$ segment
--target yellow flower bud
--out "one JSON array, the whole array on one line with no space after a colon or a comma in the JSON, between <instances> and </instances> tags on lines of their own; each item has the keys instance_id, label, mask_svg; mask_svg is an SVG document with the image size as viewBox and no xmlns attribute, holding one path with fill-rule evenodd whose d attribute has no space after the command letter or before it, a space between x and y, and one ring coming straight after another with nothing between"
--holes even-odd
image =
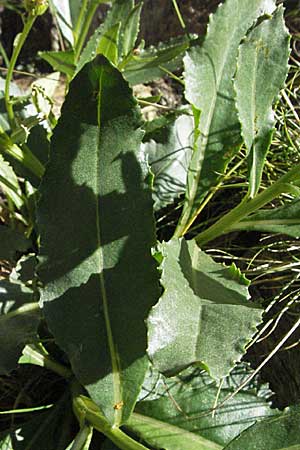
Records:
<instances>
[{"instance_id":1,"label":"yellow flower bud","mask_svg":"<svg viewBox=\"0 0 300 450\"><path fill-rule=\"evenodd\" d=\"M41 15L45 13L48 7L48 0L24 0L24 5L26 10L29 14L33 16L37 16Z\"/></svg>"}]
</instances>

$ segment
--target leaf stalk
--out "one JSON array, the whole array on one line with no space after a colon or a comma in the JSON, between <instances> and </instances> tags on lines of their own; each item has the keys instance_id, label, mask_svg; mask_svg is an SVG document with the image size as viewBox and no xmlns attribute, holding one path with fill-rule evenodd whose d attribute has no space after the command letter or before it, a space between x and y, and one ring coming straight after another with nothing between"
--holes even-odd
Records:
<instances>
[{"instance_id":1,"label":"leaf stalk","mask_svg":"<svg viewBox=\"0 0 300 450\"><path fill-rule=\"evenodd\" d=\"M4 95L5 99L5 103L8 116L9 122L12 128L15 126L15 120L12 101L11 103L10 98L10 85L12 78L16 62L29 33L34 23L37 16L30 14L24 24L22 32L17 36L16 43L14 47L12 56L9 64L6 78L5 83L5 91Z\"/></svg>"},{"instance_id":2,"label":"leaf stalk","mask_svg":"<svg viewBox=\"0 0 300 450\"><path fill-rule=\"evenodd\" d=\"M133 439L117 427L111 426L98 407L88 398L81 395L73 397L73 406L74 412L80 423L88 422L92 426L107 437L121 450L149 450L148 448Z\"/></svg>"},{"instance_id":3,"label":"leaf stalk","mask_svg":"<svg viewBox=\"0 0 300 450\"><path fill-rule=\"evenodd\" d=\"M198 234L195 239L198 245L201 246L223 234L224 234L230 231L231 227L270 202L283 193L289 193L294 190L294 186L290 183L299 179L300 177L300 164L297 164L296 166L272 185L249 201L248 198L248 194L242 201L242 202L206 230Z\"/></svg>"}]
</instances>

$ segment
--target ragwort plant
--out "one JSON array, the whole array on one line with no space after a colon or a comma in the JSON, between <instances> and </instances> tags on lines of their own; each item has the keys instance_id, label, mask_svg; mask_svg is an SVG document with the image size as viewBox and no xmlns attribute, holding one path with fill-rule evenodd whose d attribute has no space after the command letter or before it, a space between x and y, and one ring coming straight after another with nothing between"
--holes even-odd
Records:
<instances>
[{"instance_id":1,"label":"ragwort plant","mask_svg":"<svg viewBox=\"0 0 300 450\"><path fill-rule=\"evenodd\" d=\"M131 450L154 449L177 450L296 448L299 444L299 406L282 413L271 408L266 398L268 394L256 381L256 373L284 344L300 324L297 318L289 332L255 371L239 363L262 320L263 308L249 299L249 282L234 264L228 267L214 261L201 247L216 238L234 230L257 230L299 236L299 164L261 190L261 178L275 123L272 107L284 85L288 70L289 36L284 24L283 9L272 0L227 0L210 19L205 40L187 36L157 48L144 49L143 43L136 47L142 4L126 0L114 0L106 19L85 45L87 33L99 2L83 1L81 7L70 1L69 16L63 16L56 1L50 3L67 45L66 49L41 55L57 70L68 76L68 91L57 125L47 90L49 83L36 85L31 95L20 98L11 81L16 61L36 16L45 11L45 1L26 1L23 32L18 36L8 68L3 97L6 110L2 117L1 140L1 182L9 226L1 226L2 242L1 258L6 261L9 276L0 280L1 298L0 372L7 375L20 364L36 364L54 371L66 380L66 393L53 405L46 405L33 416L4 431L0 448L58 450L95 448L95 432L102 433L97 448ZM183 55L186 107L148 123L143 122L139 105L151 102L134 98L131 86L141 81L145 82L177 67ZM193 238L187 239L189 231L215 193L237 167L232 164L243 144L248 165L248 191L240 203ZM174 234L168 242L157 242L154 213L183 195L184 203ZM264 207L287 192L290 198L277 209ZM63 419L73 411L78 421L78 433ZM13 409L13 414L35 411L41 408Z\"/></svg>"}]
</instances>

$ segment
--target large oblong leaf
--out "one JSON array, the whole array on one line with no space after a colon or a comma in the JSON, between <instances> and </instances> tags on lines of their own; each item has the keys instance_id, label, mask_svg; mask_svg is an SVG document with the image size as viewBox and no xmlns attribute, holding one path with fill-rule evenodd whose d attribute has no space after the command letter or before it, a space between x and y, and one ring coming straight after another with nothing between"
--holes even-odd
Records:
<instances>
[{"instance_id":1,"label":"large oblong leaf","mask_svg":"<svg viewBox=\"0 0 300 450\"><path fill-rule=\"evenodd\" d=\"M169 441L169 435L172 431L175 436L185 436L184 431L188 431L190 436L202 438L203 449L209 441L222 448L229 443L242 432L263 418L280 414L278 410L270 408L270 403L264 398L272 393L266 386L258 388L256 380L250 387L246 387L232 398L228 400L212 414L211 408L216 404L216 398L219 404L235 391L238 386L247 378L252 371L247 367L242 365L235 368L229 377L225 378L220 386L205 373L199 369L188 369L177 376L161 381L159 390L155 388L158 384L154 376L155 384L150 392L159 391L154 399L146 399L136 404L135 411L139 416L133 416L125 426L136 433L143 439L152 443L152 439L160 440L160 447L164 448ZM160 430L154 427L157 423L161 423ZM172 426L168 430L168 424ZM183 445L182 448L190 448Z\"/></svg>"},{"instance_id":2,"label":"large oblong leaf","mask_svg":"<svg viewBox=\"0 0 300 450\"><path fill-rule=\"evenodd\" d=\"M233 153L241 143L240 127L235 104L235 96L232 79L236 68L236 60L239 44L257 18L266 13L272 13L275 7L274 0L229 0L220 5L216 13L211 17L205 41L201 47L197 46L190 49L184 59L185 73L186 99L201 112L199 127L200 136L195 145L195 149L188 172L186 198L183 213L177 235L182 235L195 218L200 204L210 188L215 185L219 177L223 172Z\"/></svg>"},{"instance_id":3,"label":"large oblong leaf","mask_svg":"<svg viewBox=\"0 0 300 450\"><path fill-rule=\"evenodd\" d=\"M148 329L149 355L157 369L161 372L168 374L173 374L194 363L201 363L206 367L213 378L219 379L227 375L233 367L235 362L240 360L245 351L245 346L250 340L261 318L262 311L252 303L248 301L248 292L245 279L235 267L229 268L215 262L204 252L200 250L194 241L186 241L182 239L169 242L161 245L161 250L165 257L161 266L162 273L161 282L165 290L159 301L152 309L147 321Z\"/></svg>"},{"instance_id":4,"label":"large oblong leaf","mask_svg":"<svg viewBox=\"0 0 300 450\"><path fill-rule=\"evenodd\" d=\"M300 409L299 405L296 405L283 412L280 416L272 418L268 418L255 424L244 432L224 448L227 450L250 450L254 449L259 450L299 450L300 446L300 435L299 431L300 423Z\"/></svg>"},{"instance_id":5,"label":"large oblong leaf","mask_svg":"<svg viewBox=\"0 0 300 450\"><path fill-rule=\"evenodd\" d=\"M289 34L284 22L282 5L275 13L273 17L266 19L253 30L241 45L239 51L237 72L235 79L236 98L239 117L242 128L242 132L249 154L249 193L251 197L255 196L259 188L266 154L269 148L274 129L274 113L272 109L272 104L283 86L288 70L289 46Z\"/></svg>"},{"instance_id":6,"label":"large oblong leaf","mask_svg":"<svg viewBox=\"0 0 300 450\"><path fill-rule=\"evenodd\" d=\"M145 179L143 168L137 157L143 135L140 112L131 91L119 72L102 56L87 64L71 83L61 116L53 135L49 164L40 190L41 200L38 213L41 238L41 265L39 271L44 286L41 299L48 323L58 343L68 354L75 374L102 410L111 424L120 425L128 418L136 400L148 363L145 355L146 343L145 316L157 298L158 285L156 268L150 251L155 239L151 194Z\"/></svg>"}]
</instances>

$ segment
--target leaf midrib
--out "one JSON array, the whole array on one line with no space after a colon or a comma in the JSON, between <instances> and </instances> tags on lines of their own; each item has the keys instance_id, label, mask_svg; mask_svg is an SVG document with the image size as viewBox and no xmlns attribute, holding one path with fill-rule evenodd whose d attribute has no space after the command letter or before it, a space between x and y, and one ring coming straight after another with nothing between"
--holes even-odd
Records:
<instances>
[{"instance_id":1,"label":"leaf midrib","mask_svg":"<svg viewBox=\"0 0 300 450\"><path fill-rule=\"evenodd\" d=\"M109 350L111 359L114 397L114 403L113 407L122 403L122 393L119 361L113 336L108 307L108 300L104 276L104 260L101 240L100 217L99 205L100 203L96 197L96 227L97 231L98 265L98 273L103 306L103 310ZM98 137L96 159L96 196L100 194L100 179L99 174L101 173L100 168L100 139L101 129L102 83L105 69L101 68L99 79L99 86L97 110ZM120 426L122 417L122 409L114 408L114 426Z\"/></svg>"},{"instance_id":2,"label":"leaf midrib","mask_svg":"<svg viewBox=\"0 0 300 450\"><path fill-rule=\"evenodd\" d=\"M134 432L135 428L133 424L138 423L139 425L143 423L154 428L152 429L170 433L171 436L177 436L182 438L184 436L191 441L196 444L201 445L202 450L209 450L207 449L216 450L220 450L223 448L218 444L203 437L197 434L164 421L159 420L149 416L134 412L131 416L128 423L128 427L133 429ZM155 437L154 439L161 439L160 435Z\"/></svg>"}]
</instances>

